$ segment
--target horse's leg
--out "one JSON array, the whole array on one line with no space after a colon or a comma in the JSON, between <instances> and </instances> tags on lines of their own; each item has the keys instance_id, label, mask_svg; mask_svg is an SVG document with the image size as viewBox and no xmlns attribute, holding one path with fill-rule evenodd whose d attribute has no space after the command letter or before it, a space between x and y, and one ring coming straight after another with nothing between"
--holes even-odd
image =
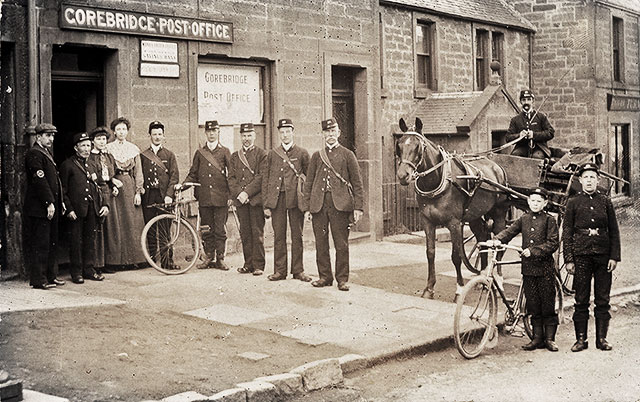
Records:
<instances>
[{"instance_id":1,"label":"horse's leg","mask_svg":"<svg viewBox=\"0 0 640 402\"><path fill-rule=\"evenodd\" d=\"M428 264L428 272L427 283L422 293L421 297L425 297L425 293L428 299L434 299L434 289L436 281L435 266L435 225L430 222L425 216L422 216L423 226L426 239L426 252Z\"/></svg>"},{"instance_id":2,"label":"horse's leg","mask_svg":"<svg viewBox=\"0 0 640 402\"><path fill-rule=\"evenodd\" d=\"M504 206L497 205L488 213L492 218L494 223L492 229L492 234L496 235L506 228L506 215L508 207ZM503 250L496 255L497 260L501 260L504 254ZM497 270L498 275L502 276L502 266L498 265Z\"/></svg>"},{"instance_id":3,"label":"horse's leg","mask_svg":"<svg viewBox=\"0 0 640 402\"><path fill-rule=\"evenodd\" d=\"M461 293L464 285L464 282L461 270L461 252L464 252L463 246L462 227L461 222L457 220L451 220L447 226L450 233L452 249L451 259L454 265L456 272L456 290L454 302L457 302L458 297Z\"/></svg>"}]
</instances>

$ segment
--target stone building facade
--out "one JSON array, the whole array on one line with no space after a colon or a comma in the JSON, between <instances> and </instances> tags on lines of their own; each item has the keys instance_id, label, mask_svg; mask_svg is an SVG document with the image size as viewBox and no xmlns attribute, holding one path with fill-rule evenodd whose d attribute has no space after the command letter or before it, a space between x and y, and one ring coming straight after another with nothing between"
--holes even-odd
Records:
<instances>
[{"instance_id":1,"label":"stone building facade","mask_svg":"<svg viewBox=\"0 0 640 402\"><path fill-rule=\"evenodd\" d=\"M533 43L532 87L538 96L538 103L546 99L543 110L549 117L556 130L554 144L569 148L577 145L600 148L605 154L604 170L628 180L631 184L618 183L613 187L614 201L625 203L633 196L637 197L640 181L640 4L634 0L535 0L513 1L514 8L535 25L537 30Z\"/></svg>"},{"instance_id":2,"label":"stone building facade","mask_svg":"<svg viewBox=\"0 0 640 402\"><path fill-rule=\"evenodd\" d=\"M2 2L2 91L3 95L1 196L6 211L2 227L6 265L9 271L21 271L21 207L24 188L23 155L31 140L25 128L40 122L53 122L59 129L55 144L55 158L60 161L72 153L71 135L109 122L120 115L132 120L131 140L142 148L148 146L147 124L157 119L165 123L168 148L176 153L182 177L187 173L194 151L204 142L203 125L205 120L216 119L221 123L221 142L233 150L239 148L239 123L250 121L257 127L259 145L268 149L279 143L277 120L284 117L291 118L295 125L296 143L313 152L322 145L320 120L335 115L341 126L343 144L354 150L359 161L365 184L365 216L356 229L381 237L381 199L376 189L380 189L381 171L377 130L379 94L377 0L259 1L250 0L216 1L203 0L115 1L8 0Z\"/></svg>"}]
</instances>

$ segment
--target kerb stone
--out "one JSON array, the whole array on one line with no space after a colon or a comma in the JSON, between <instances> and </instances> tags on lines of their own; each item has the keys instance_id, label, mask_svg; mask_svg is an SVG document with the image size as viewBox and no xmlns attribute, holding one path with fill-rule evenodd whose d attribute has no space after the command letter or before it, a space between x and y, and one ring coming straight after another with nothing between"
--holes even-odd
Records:
<instances>
[{"instance_id":1,"label":"kerb stone","mask_svg":"<svg viewBox=\"0 0 640 402\"><path fill-rule=\"evenodd\" d=\"M333 358L311 362L293 369L290 373L302 375L303 384L306 391L310 391L332 386L342 383L344 379L341 367L338 359Z\"/></svg>"},{"instance_id":2,"label":"kerb stone","mask_svg":"<svg viewBox=\"0 0 640 402\"><path fill-rule=\"evenodd\" d=\"M280 396L287 396L296 394L304 391L302 379L301 374L286 373L282 374L256 378L253 380L256 382L265 382L270 383L274 385L278 391Z\"/></svg>"},{"instance_id":3,"label":"kerb stone","mask_svg":"<svg viewBox=\"0 0 640 402\"><path fill-rule=\"evenodd\" d=\"M246 390L247 402L278 402L278 391L274 384L263 382L251 381L253 382L248 382L236 384L236 387L240 388L244 388Z\"/></svg>"},{"instance_id":4,"label":"kerb stone","mask_svg":"<svg viewBox=\"0 0 640 402\"><path fill-rule=\"evenodd\" d=\"M356 354L348 354L339 358L339 363L343 373L349 373L357 370L366 368L368 364L367 360L364 356Z\"/></svg>"},{"instance_id":5,"label":"kerb stone","mask_svg":"<svg viewBox=\"0 0 640 402\"><path fill-rule=\"evenodd\" d=\"M247 402L247 392L245 388L232 388L230 389L224 390L213 395L208 398L209 401L224 402Z\"/></svg>"},{"instance_id":6,"label":"kerb stone","mask_svg":"<svg viewBox=\"0 0 640 402\"><path fill-rule=\"evenodd\" d=\"M209 401L208 397L193 391L188 391L165 398L160 401L163 402L204 402Z\"/></svg>"}]
</instances>

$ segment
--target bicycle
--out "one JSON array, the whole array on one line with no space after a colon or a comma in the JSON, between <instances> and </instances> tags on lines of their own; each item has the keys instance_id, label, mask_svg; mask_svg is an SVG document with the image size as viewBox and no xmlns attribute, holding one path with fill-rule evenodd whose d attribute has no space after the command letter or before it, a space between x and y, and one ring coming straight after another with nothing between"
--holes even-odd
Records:
<instances>
[{"instance_id":1,"label":"bicycle","mask_svg":"<svg viewBox=\"0 0 640 402\"><path fill-rule=\"evenodd\" d=\"M186 218L186 213L184 209L189 202L183 198L183 193L190 188L200 186L200 183L185 183L176 189L174 202L170 204L152 204L147 207L160 209L166 213L153 217L144 227L141 237L142 250L146 260L154 268L160 272L169 275L175 275L185 273L199 261L200 254L202 247L200 220L198 215L195 228Z\"/></svg>"},{"instance_id":2,"label":"bicycle","mask_svg":"<svg viewBox=\"0 0 640 402\"><path fill-rule=\"evenodd\" d=\"M504 244L498 246L490 245L485 242L478 243L480 253L490 253L487 267L465 285L458 299L454 319L454 338L457 349L464 358L471 359L477 357L484 349L489 341L497 342L498 330L498 316L497 293L505 306L503 331L508 334L515 334L521 321L525 332L531 340L533 334L529 316L525 311L525 299L523 286L521 281L515 300L511 303L506 297L503 287L498 285L494 273L494 268L501 265L519 264L521 260L507 261L499 261L496 255L510 249L523 253L521 248ZM561 317L563 306L562 287L558 277L554 275L556 286L556 309Z\"/></svg>"}]
</instances>

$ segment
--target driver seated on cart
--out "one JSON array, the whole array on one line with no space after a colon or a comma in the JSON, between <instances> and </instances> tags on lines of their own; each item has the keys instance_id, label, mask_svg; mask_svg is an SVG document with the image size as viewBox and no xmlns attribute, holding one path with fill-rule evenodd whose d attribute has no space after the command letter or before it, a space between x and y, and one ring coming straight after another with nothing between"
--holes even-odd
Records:
<instances>
[{"instance_id":1,"label":"driver seated on cart","mask_svg":"<svg viewBox=\"0 0 640 402\"><path fill-rule=\"evenodd\" d=\"M499 233L494 239L487 242L489 246L498 246L502 243L507 243L517 235L522 233L522 258L521 269L523 285L526 301L526 312L531 315L531 322L533 330L533 339L528 344L521 346L525 350L531 350L547 348L551 352L559 351L555 341L555 337L559 321L555 308L556 293L555 280L555 262L553 254L559 247L559 233L556 219L544 211L548 201L548 193L546 189L537 186L530 193L527 200L530 211L523 215L507 228Z\"/></svg>"},{"instance_id":2,"label":"driver seated on cart","mask_svg":"<svg viewBox=\"0 0 640 402\"><path fill-rule=\"evenodd\" d=\"M552 151L547 144L548 141L554 138L555 131L548 119L545 115L534 109L534 103L535 97L532 91L525 89L520 92L519 100L522 107L522 111L511 119L509 127L505 138L509 142L521 138L515 144L511 155L541 159L552 158Z\"/></svg>"}]
</instances>

